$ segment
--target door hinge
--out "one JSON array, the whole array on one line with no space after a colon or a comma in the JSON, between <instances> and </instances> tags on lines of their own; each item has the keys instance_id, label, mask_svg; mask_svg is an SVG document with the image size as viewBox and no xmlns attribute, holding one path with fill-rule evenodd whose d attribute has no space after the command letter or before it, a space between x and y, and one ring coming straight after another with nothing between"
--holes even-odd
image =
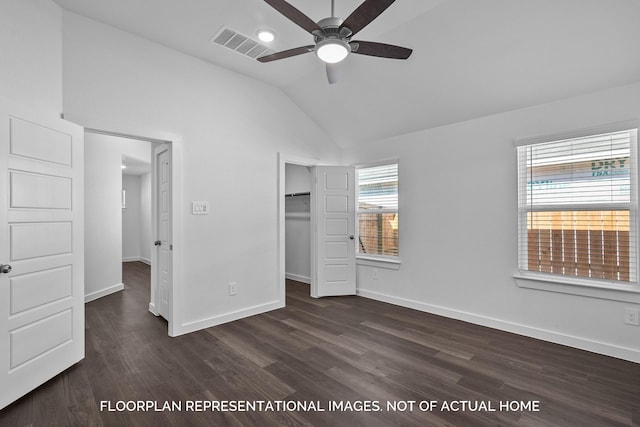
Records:
<instances>
[{"instance_id":1,"label":"door hinge","mask_svg":"<svg viewBox=\"0 0 640 427\"><path fill-rule=\"evenodd\" d=\"M173 244L170 244L169 247L170 250L173 250Z\"/></svg>"}]
</instances>

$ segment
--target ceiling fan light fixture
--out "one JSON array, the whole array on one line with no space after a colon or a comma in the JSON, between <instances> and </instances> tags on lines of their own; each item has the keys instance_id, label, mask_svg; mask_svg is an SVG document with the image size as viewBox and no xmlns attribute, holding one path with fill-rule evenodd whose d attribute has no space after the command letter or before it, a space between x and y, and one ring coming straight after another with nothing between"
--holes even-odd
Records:
<instances>
[{"instance_id":1,"label":"ceiling fan light fixture","mask_svg":"<svg viewBox=\"0 0 640 427\"><path fill-rule=\"evenodd\" d=\"M318 42L315 50L318 57L323 61L331 64L340 62L346 58L351 51L351 47L346 41L341 39L330 38Z\"/></svg>"}]
</instances>

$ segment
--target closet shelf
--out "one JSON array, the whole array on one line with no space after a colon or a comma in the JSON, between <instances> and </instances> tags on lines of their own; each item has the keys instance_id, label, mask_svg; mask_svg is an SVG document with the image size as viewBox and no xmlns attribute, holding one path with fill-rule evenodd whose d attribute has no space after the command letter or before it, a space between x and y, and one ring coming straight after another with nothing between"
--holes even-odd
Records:
<instances>
[{"instance_id":1,"label":"closet shelf","mask_svg":"<svg viewBox=\"0 0 640 427\"><path fill-rule=\"evenodd\" d=\"M285 219L310 219L310 212L288 212L286 213L285 214Z\"/></svg>"}]
</instances>

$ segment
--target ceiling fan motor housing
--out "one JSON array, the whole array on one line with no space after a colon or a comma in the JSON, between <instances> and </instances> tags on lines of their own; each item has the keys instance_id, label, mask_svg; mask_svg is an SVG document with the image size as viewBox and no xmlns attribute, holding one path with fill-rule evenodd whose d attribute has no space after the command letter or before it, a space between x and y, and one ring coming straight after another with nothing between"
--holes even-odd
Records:
<instances>
[{"instance_id":1,"label":"ceiling fan motor housing","mask_svg":"<svg viewBox=\"0 0 640 427\"><path fill-rule=\"evenodd\" d=\"M340 27L343 21L339 18L335 17L331 17L320 20L317 24L322 30L314 31L315 50L317 54L323 61L331 63L339 62L353 50L350 44L351 30L345 27ZM331 54L322 54L321 50L327 48L335 51ZM327 59L332 56L336 57L333 59ZM343 53L336 53L336 49Z\"/></svg>"},{"instance_id":2,"label":"ceiling fan motor housing","mask_svg":"<svg viewBox=\"0 0 640 427\"><path fill-rule=\"evenodd\" d=\"M343 40L348 43L350 41L350 37L352 33L348 28L344 27L341 29L340 27L343 21L341 18L335 17L330 17L318 21L318 26L322 28L322 32L318 31L313 32L315 42L318 43L327 39L334 39Z\"/></svg>"}]
</instances>

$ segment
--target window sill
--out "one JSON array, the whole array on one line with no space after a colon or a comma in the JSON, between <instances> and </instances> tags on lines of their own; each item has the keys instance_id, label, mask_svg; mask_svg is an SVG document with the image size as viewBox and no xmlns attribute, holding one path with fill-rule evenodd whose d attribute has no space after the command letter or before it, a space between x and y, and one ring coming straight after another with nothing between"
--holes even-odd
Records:
<instances>
[{"instance_id":1,"label":"window sill","mask_svg":"<svg viewBox=\"0 0 640 427\"><path fill-rule=\"evenodd\" d=\"M534 274L526 272L520 272L513 275L517 286L522 288L533 289L551 292L583 296L586 297L640 304L640 287L636 284L623 284L615 282L592 280L573 277L551 275L549 274Z\"/></svg>"},{"instance_id":2,"label":"window sill","mask_svg":"<svg viewBox=\"0 0 640 427\"><path fill-rule=\"evenodd\" d=\"M401 260L398 258L392 258L378 257L358 255L356 257L356 264L358 265L369 266L394 270L399 270L401 265Z\"/></svg>"}]
</instances>

